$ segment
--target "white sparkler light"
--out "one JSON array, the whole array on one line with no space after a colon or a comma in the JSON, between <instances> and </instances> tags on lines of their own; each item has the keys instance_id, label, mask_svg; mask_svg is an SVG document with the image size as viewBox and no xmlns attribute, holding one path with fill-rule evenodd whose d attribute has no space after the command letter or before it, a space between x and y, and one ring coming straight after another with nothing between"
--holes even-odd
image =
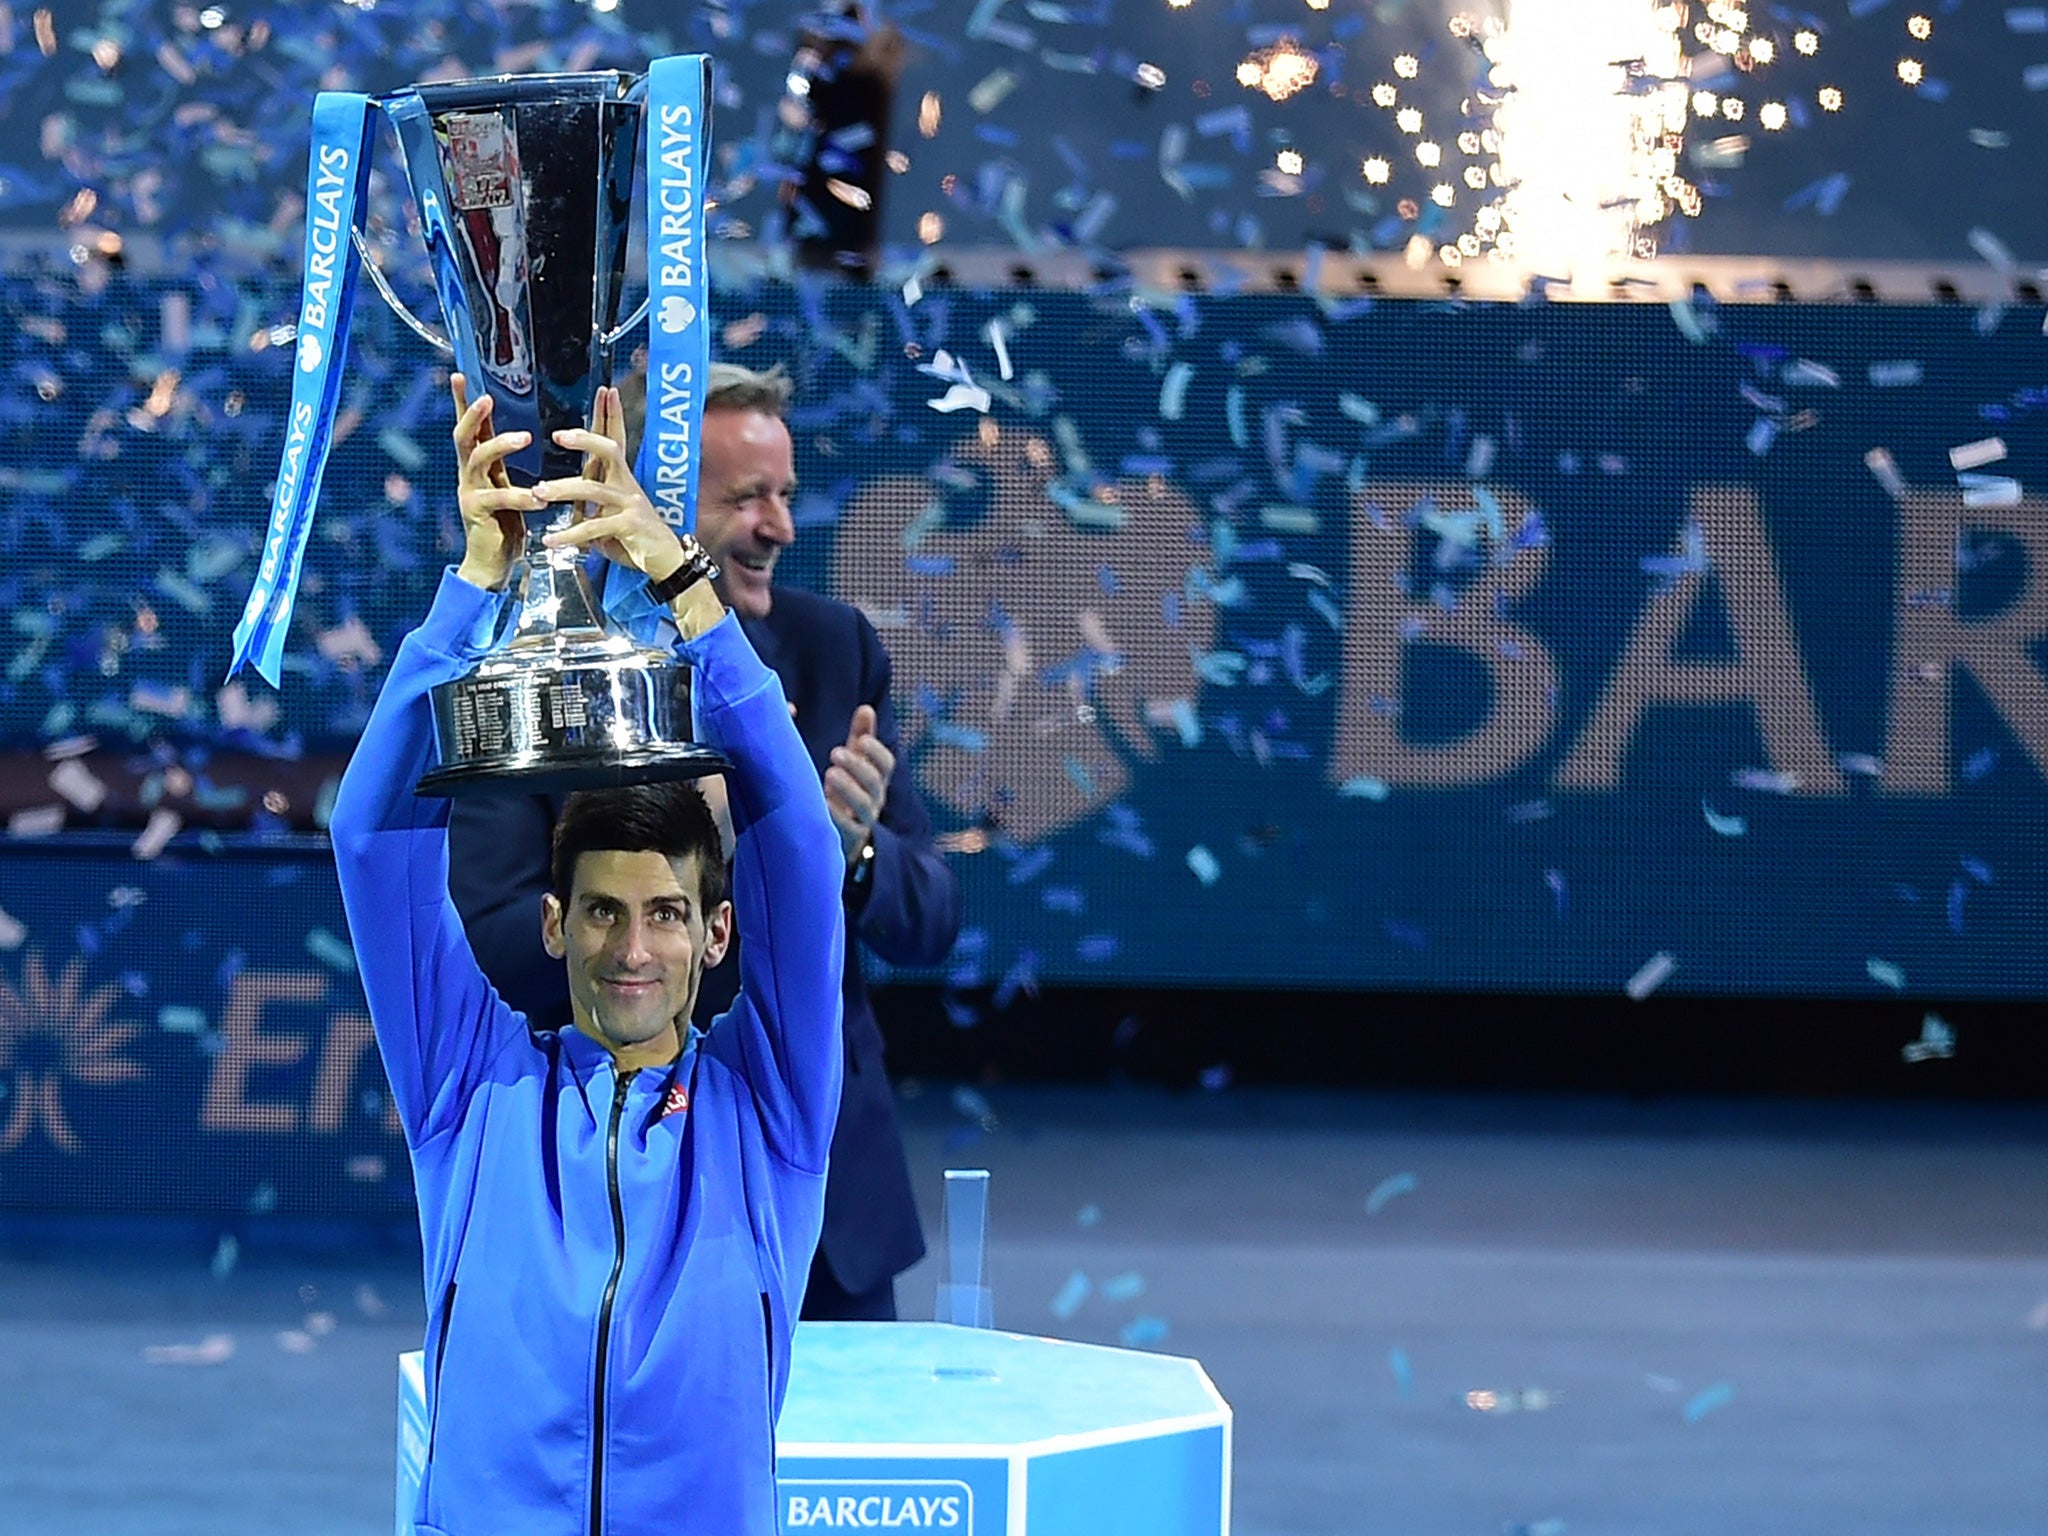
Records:
<instances>
[{"instance_id":1,"label":"white sparkler light","mask_svg":"<svg viewBox=\"0 0 2048 1536\"><path fill-rule=\"evenodd\" d=\"M1505 93L1495 116L1504 181L1503 218L1523 261L1546 273L1593 277L1610 257L1654 252L1647 215L1665 202L1656 168L1659 150L1673 149L1691 107L1708 110L1685 86L1683 50L1667 9L1641 0L1510 0L1490 84ZM1748 22L1739 8L1714 5L1715 32L1733 35Z\"/></svg>"}]
</instances>

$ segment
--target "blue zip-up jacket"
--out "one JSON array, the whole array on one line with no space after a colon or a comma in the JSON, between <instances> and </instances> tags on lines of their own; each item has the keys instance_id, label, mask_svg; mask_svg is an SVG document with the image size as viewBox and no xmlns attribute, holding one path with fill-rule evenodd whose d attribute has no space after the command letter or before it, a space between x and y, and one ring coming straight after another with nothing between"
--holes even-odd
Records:
<instances>
[{"instance_id":1,"label":"blue zip-up jacket","mask_svg":"<svg viewBox=\"0 0 2048 1536\"><path fill-rule=\"evenodd\" d=\"M773 1432L788 1377L791 1334L818 1234L841 1070L842 854L818 782L775 679L730 617L680 649L691 663L698 734L734 759L730 798L736 838L733 898L745 940L740 998L672 1068L641 1070L622 1087L605 1048L574 1029L534 1034L482 978L447 892L446 801L414 796L414 781L435 762L427 690L472 668L502 601L448 572L426 620L404 640L343 781L330 825L345 907L390 1086L411 1149L424 1244L430 1449L414 1527L425 1536L753 1536L777 1531Z\"/></svg>"}]
</instances>

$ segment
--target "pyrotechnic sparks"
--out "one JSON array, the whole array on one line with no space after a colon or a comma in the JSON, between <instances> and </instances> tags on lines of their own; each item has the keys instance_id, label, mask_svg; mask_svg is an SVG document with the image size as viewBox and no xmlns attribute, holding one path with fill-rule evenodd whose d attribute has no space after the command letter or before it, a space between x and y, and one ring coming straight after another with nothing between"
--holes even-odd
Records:
<instances>
[{"instance_id":1,"label":"pyrotechnic sparks","mask_svg":"<svg viewBox=\"0 0 2048 1536\"><path fill-rule=\"evenodd\" d=\"M1503 94L1495 114L1504 184L1504 228L1495 241L1538 270L1562 276L1591 271L1610 256L1649 256L1657 250L1653 228L1687 186L1675 169L1690 105L1686 66L1673 7L1654 8L1637 0L1512 0L1505 29L1485 44L1491 86ZM1707 19L1730 34L1748 18L1734 6L1710 5Z\"/></svg>"},{"instance_id":2,"label":"pyrotechnic sparks","mask_svg":"<svg viewBox=\"0 0 2048 1536\"><path fill-rule=\"evenodd\" d=\"M1249 55L1237 65L1236 78L1244 87L1260 90L1275 102L1283 101L1314 83L1319 71L1318 60L1290 38L1285 38Z\"/></svg>"}]
</instances>

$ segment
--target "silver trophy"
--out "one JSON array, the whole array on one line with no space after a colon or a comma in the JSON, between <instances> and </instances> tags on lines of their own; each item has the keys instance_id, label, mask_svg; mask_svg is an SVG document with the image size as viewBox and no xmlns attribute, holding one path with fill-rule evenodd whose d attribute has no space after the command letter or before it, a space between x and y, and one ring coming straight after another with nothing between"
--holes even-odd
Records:
<instances>
[{"instance_id":1,"label":"silver trophy","mask_svg":"<svg viewBox=\"0 0 2048 1536\"><path fill-rule=\"evenodd\" d=\"M580 475L583 456L554 444L555 430L592 425L596 391L612 379L615 347L646 313L646 304L619 324L645 100L643 77L601 72L489 78L421 85L385 99L426 235L436 290L450 335L440 336L410 313L372 260L363 262L380 292L408 324L467 374L472 395L492 395L495 432L528 431L533 441L506 461L514 485ZM730 762L691 737L688 669L670 650L643 647L610 625L586 575L584 550L545 547L542 536L574 515L572 509L553 507L526 516L526 542L513 574L517 619L475 671L431 691L440 765L418 781L419 793L552 792L725 771Z\"/></svg>"}]
</instances>

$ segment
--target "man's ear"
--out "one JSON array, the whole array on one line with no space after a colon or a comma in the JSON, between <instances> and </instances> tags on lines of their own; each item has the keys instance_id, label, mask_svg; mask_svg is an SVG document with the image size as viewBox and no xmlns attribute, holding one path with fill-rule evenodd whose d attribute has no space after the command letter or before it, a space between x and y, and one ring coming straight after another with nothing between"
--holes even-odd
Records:
<instances>
[{"instance_id":1,"label":"man's ear","mask_svg":"<svg viewBox=\"0 0 2048 1536\"><path fill-rule=\"evenodd\" d=\"M707 970L715 967L722 962L730 946L735 928L734 908L731 900L720 903L707 922L704 965Z\"/></svg>"},{"instance_id":2,"label":"man's ear","mask_svg":"<svg viewBox=\"0 0 2048 1536\"><path fill-rule=\"evenodd\" d=\"M544 948L550 957L559 960L566 958L567 947L564 931L564 910L561 903L553 893L543 894L542 905L542 937Z\"/></svg>"}]
</instances>

